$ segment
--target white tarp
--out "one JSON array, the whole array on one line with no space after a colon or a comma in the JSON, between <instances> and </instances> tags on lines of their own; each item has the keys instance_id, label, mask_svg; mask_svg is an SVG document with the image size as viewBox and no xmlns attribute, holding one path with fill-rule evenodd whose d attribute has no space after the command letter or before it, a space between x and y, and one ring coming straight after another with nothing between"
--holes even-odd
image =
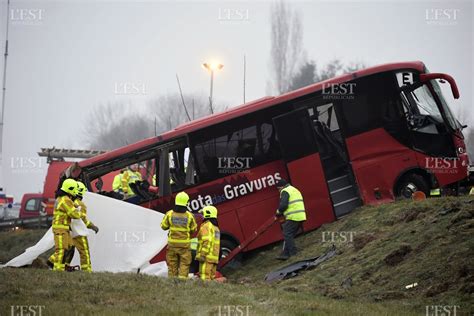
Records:
<instances>
[{"instance_id":1,"label":"white tarp","mask_svg":"<svg viewBox=\"0 0 474 316\"><path fill-rule=\"evenodd\" d=\"M54 247L54 239L51 227L40 240L38 243L33 246L28 248L21 254L0 267L19 267L31 264L37 257Z\"/></svg>"},{"instance_id":2,"label":"white tarp","mask_svg":"<svg viewBox=\"0 0 474 316\"><path fill-rule=\"evenodd\" d=\"M98 234L90 232L88 236L90 248L93 271L124 272L135 272L140 268L149 267L149 261L167 245L167 233L159 227L164 214L125 202L88 192L84 197L84 201L88 208L88 217L100 229ZM5 266L17 267L31 264L33 260L46 251L55 246L51 228L36 245L26 249L24 253L8 262ZM72 264L79 264L79 256L77 250ZM149 274L163 274L153 272Z\"/></svg>"}]
</instances>

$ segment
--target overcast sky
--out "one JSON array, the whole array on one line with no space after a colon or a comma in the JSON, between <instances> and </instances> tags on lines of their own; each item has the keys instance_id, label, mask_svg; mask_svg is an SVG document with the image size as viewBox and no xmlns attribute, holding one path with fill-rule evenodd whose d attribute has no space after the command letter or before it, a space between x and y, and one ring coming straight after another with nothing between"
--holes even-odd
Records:
<instances>
[{"instance_id":1,"label":"overcast sky","mask_svg":"<svg viewBox=\"0 0 474 316\"><path fill-rule=\"evenodd\" d=\"M247 55L247 101L265 96L269 74L270 40L270 1L177 1L138 2L134 1L11 1L9 51L3 157L3 173L5 190L18 200L24 192L41 192L47 163L35 160L40 147L63 147L82 148L83 131L87 126L86 117L93 108L112 101L130 101L138 111L144 111L147 100L163 94L177 92L175 73L179 74L183 91L207 95L209 87L209 74L202 69L201 64L206 61L215 60L224 64L224 69L215 75L214 96L230 105L242 104L242 56ZM360 61L370 65L396 61L423 60L431 72L444 72L452 75L458 82L461 98L455 101L448 95L453 111L461 115L461 122L474 124L473 104L473 6L471 1L445 1L441 2L421 1L291 1L292 7L302 13L304 34L304 46L308 57L321 65L335 57L347 61ZM431 15L435 9L449 10L450 19L432 23L426 20L427 9ZM2 57L5 43L6 0L1 0L0 35ZM140 87L140 95L119 95L115 89L126 83ZM236 14L226 21L226 10L240 10L244 18ZM27 158L33 163L24 163Z\"/></svg>"}]
</instances>

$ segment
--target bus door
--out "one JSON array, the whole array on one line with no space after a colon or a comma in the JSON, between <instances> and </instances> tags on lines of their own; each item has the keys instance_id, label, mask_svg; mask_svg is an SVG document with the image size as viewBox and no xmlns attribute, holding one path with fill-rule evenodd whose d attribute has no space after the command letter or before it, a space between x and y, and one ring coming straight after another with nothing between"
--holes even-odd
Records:
<instances>
[{"instance_id":1,"label":"bus door","mask_svg":"<svg viewBox=\"0 0 474 316\"><path fill-rule=\"evenodd\" d=\"M319 149L320 157L327 181L336 217L343 216L362 204L359 192L347 152L344 139L340 129L336 111L336 102L329 102L326 100L320 100L311 104L307 104L305 108L310 118L311 123Z\"/></svg>"},{"instance_id":2,"label":"bus door","mask_svg":"<svg viewBox=\"0 0 474 316\"><path fill-rule=\"evenodd\" d=\"M283 160L285 161L292 186L293 185L300 190L303 195L307 214L307 220L304 225L305 230L309 230L318 227L324 223L334 221L335 217L327 183L321 160L315 135L307 109L302 109L293 111L289 113L275 117L273 121L281 149Z\"/></svg>"}]
</instances>

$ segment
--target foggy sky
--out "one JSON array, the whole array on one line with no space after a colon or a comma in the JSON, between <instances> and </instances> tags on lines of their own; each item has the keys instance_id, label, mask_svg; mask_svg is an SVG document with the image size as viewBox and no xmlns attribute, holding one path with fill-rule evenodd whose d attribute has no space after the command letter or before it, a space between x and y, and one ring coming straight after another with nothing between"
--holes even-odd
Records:
<instances>
[{"instance_id":1,"label":"foggy sky","mask_svg":"<svg viewBox=\"0 0 474 316\"><path fill-rule=\"evenodd\" d=\"M86 120L91 109L108 102L125 100L135 105L137 111L144 111L147 100L162 94L178 92L175 75L179 74L184 93L209 94L209 74L200 67L203 62L214 60L224 63L224 69L215 75L214 97L232 106L242 104L242 61L244 53L247 58L247 102L264 96L269 76L270 48L270 2L243 1L239 2L215 1L166 1L146 2L124 1L11 1L11 5L16 20L10 22L9 49L3 156L3 173L6 191L18 200L24 192L41 192L47 163L35 160L40 147L55 147L84 148L83 132L87 125ZM370 65L398 61L423 60L431 72L444 72L452 75L458 83L461 99L454 101L449 92L447 98L454 112L460 115L460 122L474 124L474 113L471 109L473 98L473 6L471 1L417 2L399 1L395 2L381 1L360 2L292 1L292 7L302 12L304 35L303 41L308 57L321 65L335 57L347 61L360 61ZM451 18L448 23L428 24L426 18L426 9L456 9L456 19ZM116 93L116 87L129 82L143 88L140 95L120 95ZM0 39L3 58L5 38L6 0L2 0L0 10ZM225 19L226 10L237 10L248 15L248 19L235 16L230 20ZM33 21L20 18L20 10L33 10L36 15Z\"/></svg>"}]
</instances>

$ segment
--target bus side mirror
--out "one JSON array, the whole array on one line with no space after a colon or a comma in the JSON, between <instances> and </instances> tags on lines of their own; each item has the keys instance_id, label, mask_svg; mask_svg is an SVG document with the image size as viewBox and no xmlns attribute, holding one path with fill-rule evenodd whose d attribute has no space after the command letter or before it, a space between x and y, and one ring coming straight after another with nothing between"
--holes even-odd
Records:
<instances>
[{"instance_id":1,"label":"bus side mirror","mask_svg":"<svg viewBox=\"0 0 474 316\"><path fill-rule=\"evenodd\" d=\"M439 79L448 81L450 85L453 96L456 99L458 99L460 95L459 92L457 85L453 77L447 74L439 73L430 73L426 74L420 74L420 81L423 83L427 82L434 79Z\"/></svg>"}]
</instances>

